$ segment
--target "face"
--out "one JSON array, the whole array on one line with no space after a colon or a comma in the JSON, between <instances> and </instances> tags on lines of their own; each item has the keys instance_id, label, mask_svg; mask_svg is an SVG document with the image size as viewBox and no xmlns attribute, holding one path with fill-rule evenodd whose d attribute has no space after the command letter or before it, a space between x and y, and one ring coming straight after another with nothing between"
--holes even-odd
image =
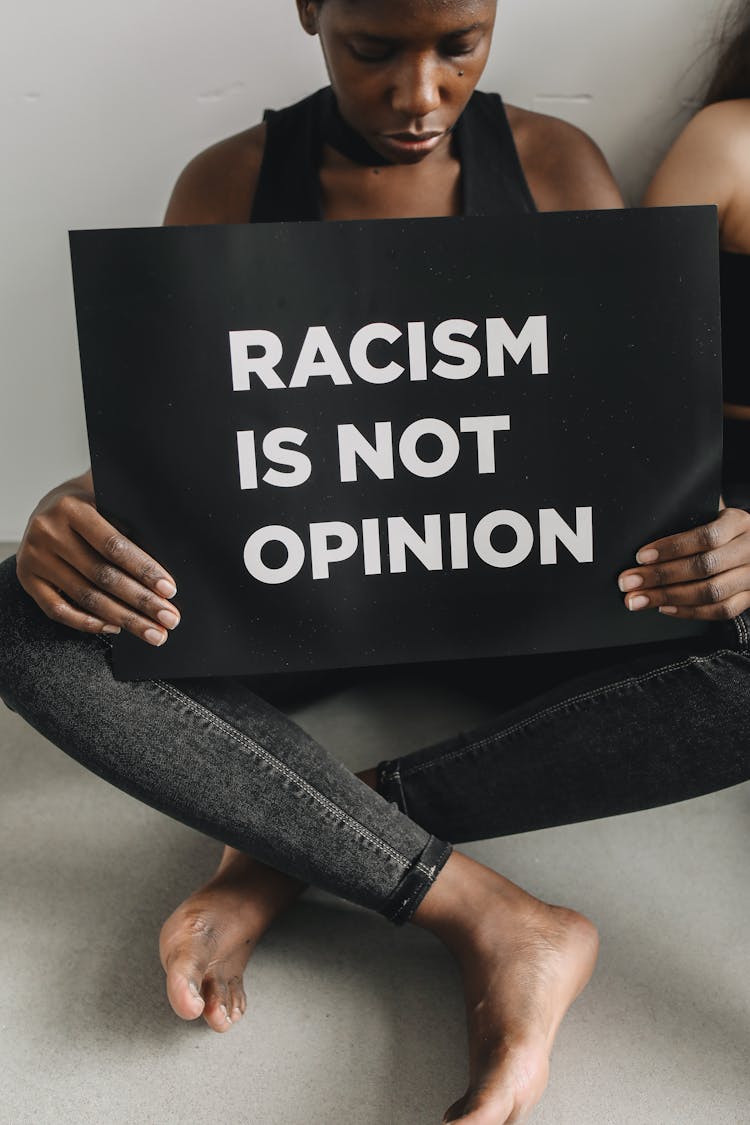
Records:
<instances>
[{"instance_id":1,"label":"face","mask_svg":"<svg viewBox=\"0 0 750 1125\"><path fill-rule=\"evenodd\" d=\"M376 151L394 163L417 163L449 144L450 131L467 103L483 71L489 51L496 12L496 0L323 0L297 0L304 30L320 37L331 84L343 117Z\"/></svg>"}]
</instances>

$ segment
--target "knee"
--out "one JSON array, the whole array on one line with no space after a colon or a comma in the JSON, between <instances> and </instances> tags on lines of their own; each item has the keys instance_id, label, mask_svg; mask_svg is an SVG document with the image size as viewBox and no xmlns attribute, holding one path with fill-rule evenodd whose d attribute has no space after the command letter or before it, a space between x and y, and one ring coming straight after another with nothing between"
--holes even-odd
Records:
<instances>
[{"instance_id":1,"label":"knee","mask_svg":"<svg viewBox=\"0 0 750 1125\"><path fill-rule=\"evenodd\" d=\"M10 706L4 687L7 681L12 659L11 654L16 627L16 616L14 611L13 602L16 596L15 585L21 589L16 576L16 564L15 555L0 562L0 697Z\"/></svg>"},{"instance_id":2,"label":"knee","mask_svg":"<svg viewBox=\"0 0 750 1125\"><path fill-rule=\"evenodd\" d=\"M27 671L28 657L35 647L35 640L44 624L52 624L22 587L17 577L15 555L0 562L0 696L10 708L13 685L24 677Z\"/></svg>"},{"instance_id":3,"label":"knee","mask_svg":"<svg viewBox=\"0 0 750 1125\"><path fill-rule=\"evenodd\" d=\"M17 577L15 556L0 562L0 698L10 708L24 714L38 706L41 700L54 697L57 692L75 692L104 674L112 678L108 664L108 647L99 635L79 632L48 617L21 585Z\"/></svg>"},{"instance_id":4,"label":"knee","mask_svg":"<svg viewBox=\"0 0 750 1125\"><path fill-rule=\"evenodd\" d=\"M16 573L16 558L14 554L0 563L0 645L4 645L17 628L18 612L18 604L21 598L28 596L20 585Z\"/></svg>"}]
</instances>

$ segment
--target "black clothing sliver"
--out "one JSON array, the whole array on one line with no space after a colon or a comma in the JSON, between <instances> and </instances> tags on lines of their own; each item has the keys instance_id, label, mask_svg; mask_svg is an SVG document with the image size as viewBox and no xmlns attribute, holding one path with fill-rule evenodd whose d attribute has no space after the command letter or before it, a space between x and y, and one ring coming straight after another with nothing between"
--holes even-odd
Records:
<instances>
[{"instance_id":1,"label":"black clothing sliver","mask_svg":"<svg viewBox=\"0 0 750 1125\"><path fill-rule=\"evenodd\" d=\"M722 251L720 255L722 335L723 383L723 401L736 405L750 405L750 378L747 339L747 326L750 292L750 254ZM735 418L725 418L722 493L728 506L750 509L750 422Z\"/></svg>"},{"instance_id":2,"label":"black clothing sliver","mask_svg":"<svg viewBox=\"0 0 750 1125\"><path fill-rule=\"evenodd\" d=\"M747 323L750 310L750 255L724 251L720 252L723 375L724 401L738 405L750 405L750 374L748 370Z\"/></svg>"},{"instance_id":3,"label":"black clothing sliver","mask_svg":"<svg viewBox=\"0 0 750 1125\"><path fill-rule=\"evenodd\" d=\"M291 106L264 114L266 133L264 155L250 218L251 222L311 221L323 220L318 172L325 143L329 143L360 162L367 163L368 147L364 141L359 151L342 130L333 131L330 126L333 96L329 86ZM475 91L453 129L453 138L461 169L462 215L481 216L535 212L536 208L523 172L503 103L499 94Z\"/></svg>"}]
</instances>

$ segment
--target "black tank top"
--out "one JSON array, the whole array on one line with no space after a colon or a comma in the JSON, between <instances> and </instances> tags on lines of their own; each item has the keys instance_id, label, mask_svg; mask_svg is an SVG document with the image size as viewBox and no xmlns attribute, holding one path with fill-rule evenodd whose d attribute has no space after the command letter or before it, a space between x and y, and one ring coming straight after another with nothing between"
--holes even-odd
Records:
<instances>
[{"instance_id":1,"label":"black tank top","mask_svg":"<svg viewBox=\"0 0 750 1125\"><path fill-rule=\"evenodd\" d=\"M750 310L750 255L722 251L720 255L721 279L722 343L724 389L723 396L726 402L738 405L750 405L750 361L747 340L748 314ZM750 421L724 418L723 494L728 506L750 508Z\"/></svg>"},{"instance_id":2,"label":"black tank top","mask_svg":"<svg viewBox=\"0 0 750 1125\"><path fill-rule=\"evenodd\" d=\"M333 97L329 86L295 104L279 111L265 111L266 135L263 159L250 218L251 222L313 221L322 219L318 171L326 138L326 125ZM453 130L457 157L461 165L462 215L492 215L536 211L535 206L522 169L501 97L475 91Z\"/></svg>"},{"instance_id":3,"label":"black tank top","mask_svg":"<svg viewBox=\"0 0 750 1125\"><path fill-rule=\"evenodd\" d=\"M721 284L722 337L724 380L724 401L740 405L750 405L750 365L747 342L748 318L750 311L750 255L723 251L720 255Z\"/></svg>"}]
</instances>

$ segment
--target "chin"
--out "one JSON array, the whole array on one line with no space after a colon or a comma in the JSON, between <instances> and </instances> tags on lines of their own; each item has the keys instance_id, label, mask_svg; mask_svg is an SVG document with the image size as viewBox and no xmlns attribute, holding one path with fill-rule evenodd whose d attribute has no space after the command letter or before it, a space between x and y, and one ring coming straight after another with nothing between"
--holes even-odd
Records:
<instances>
[{"instance_id":1,"label":"chin","mask_svg":"<svg viewBox=\"0 0 750 1125\"><path fill-rule=\"evenodd\" d=\"M387 153L385 154L391 163L395 165L413 165L423 162L431 153L415 153L411 154L407 153L399 154Z\"/></svg>"}]
</instances>

